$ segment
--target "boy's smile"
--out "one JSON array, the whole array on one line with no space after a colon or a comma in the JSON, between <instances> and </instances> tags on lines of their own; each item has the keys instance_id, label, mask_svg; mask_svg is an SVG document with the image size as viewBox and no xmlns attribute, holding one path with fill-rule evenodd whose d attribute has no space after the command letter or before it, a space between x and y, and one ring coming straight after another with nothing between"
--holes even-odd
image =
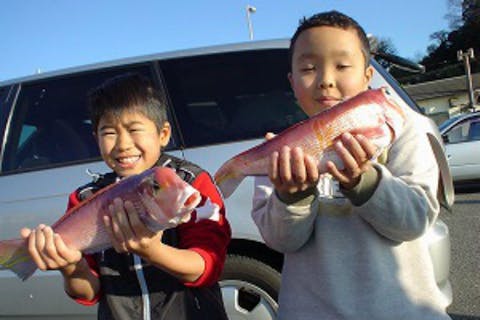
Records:
<instances>
[{"instance_id":1,"label":"boy's smile","mask_svg":"<svg viewBox=\"0 0 480 320\"><path fill-rule=\"evenodd\" d=\"M336 97L323 95L318 96L320 97L315 98L319 105L325 106L328 108L329 108L337 104L343 100Z\"/></svg>"},{"instance_id":2,"label":"boy's smile","mask_svg":"<svg viewBox=\"0 0 480 320\"><path fill-rule=\"evenodd\" d=\"M372 66L366 67L366 63L359 37L354 29L345 29L327 26L321 26L304 30L297 38L292 59L292 70L289 77L292 88L301 107L308 116L312 116L339 103L367 89L373 73Z\"/></svg>"},{"instance_id":3,"label":"boy's smile","mask_svg":"<svg viewBox=\"0 0 480 320\"><path fill-rule=\"evenodd\" d=\"M106 115L100 120L97 133L96 134L101 154L106 164L120 176L124 177L140 173L150 168L155 165L161 153L161 148L165 147L168 143L170 135L170 126L166 122L159 132L154 122L139 112L131 111L123 111L118 117L110 114Z\"/></svg>"},{"instance_id":4,"label":"boy's smile","mask_svg":"<svg viewBox=\"0 0 480 320\"><path fill-rule=\"evenodd\" d=\"M137 156L119 157L115 160L119 163L119 165L125 168L132 167L134 166L136 162L140 160L141 156L139 155Z\"/></svg>"}]
</instances>

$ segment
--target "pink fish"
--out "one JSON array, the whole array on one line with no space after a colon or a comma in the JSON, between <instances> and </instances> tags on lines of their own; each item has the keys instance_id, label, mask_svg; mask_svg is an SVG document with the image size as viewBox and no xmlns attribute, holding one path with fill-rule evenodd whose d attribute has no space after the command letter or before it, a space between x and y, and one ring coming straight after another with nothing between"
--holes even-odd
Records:
<instances>
[{"instance_id":1,"label":"pink fish","mask_svg":"<svg viewBox=\"0 0 480 320\"><path fill-rule=\"evenodd\" d=\"M145 224L154 232L173 227L190 219L190 215L202 199L200 193L190 185L177 176L173 169L162 167L155 167L137 175L128 177L99 191L67 212L56 222L52 225L52 229L61 236L66 245L86 253L93 253L111 247L111 244L103 223L103 216L109 214L108 206L112 203L113 199L118 197L132 202L137 209L141 212L140 217ZM22 239L0 240L0 266L4 269L9 269L16 273L19 278L26 280L33 274L37 267L31 259L27 250L26 241Z\"/></svg>"},{"instance_id":2,"label":"pink fish","mask_svg":"<svg viewBox=\"0 0 480 320\"><path fill-rule=\"evenodd\" d=\"M340 169L343 165L333 149L333 145L343 133L361 134L370 139L379 149L379 153L391 144L393 140L399 133L404 124L405 112L393 99L385 88L366 91L312 117L288 128L273 138L235 156L223 164L215 174L215 180L225 198L229 197L235 190L243 179L247 176L267 175L269 158L273 151L280 151L282 146L301 147L304 152L314 157L317 161L320 173L326 172L326 161L333 161Z\"/></svg>"}]
</instances>

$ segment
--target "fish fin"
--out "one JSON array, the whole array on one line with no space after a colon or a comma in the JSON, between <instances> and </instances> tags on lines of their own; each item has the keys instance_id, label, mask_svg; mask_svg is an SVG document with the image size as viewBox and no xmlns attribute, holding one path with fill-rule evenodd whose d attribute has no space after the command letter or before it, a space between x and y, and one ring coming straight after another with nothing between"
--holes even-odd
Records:
<instances>
[{"instance_id":1,"label":"fish fin","mask_svg":"<svg viewBox=\"0 0 480 320\"><path fill-rule=\"evenodd\" d=\"M10 240L0 241L0 269L4 270L8 269L14 272L21 280L25 281L34 273L37 268L36 264L32 261L30 256L25 245L25 241L22 239L16 239Z\"/></svg>"},{"instance_id":2,"label":"fish fin","mask_svg":"<svg viewBox=\"0 0 480 320\"><path fill-rule=\"evenodd\" d=\"M243 180L246 176L237 174L233 169L232 171L228 161L226 165L222 166L215 174L215 181L225 199L229 197L236 190L238 186Z\"/></svg>"}]
</instances>

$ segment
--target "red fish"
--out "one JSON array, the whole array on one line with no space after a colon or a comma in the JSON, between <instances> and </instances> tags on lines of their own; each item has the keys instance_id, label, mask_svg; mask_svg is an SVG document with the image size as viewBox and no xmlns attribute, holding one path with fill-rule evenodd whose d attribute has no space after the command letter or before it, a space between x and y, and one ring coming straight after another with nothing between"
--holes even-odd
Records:
<instances>
[{"instance_id":1,"label":"red fish","mask_svg":"<svg viewBox=\"0 0 480 320\"><path fill-rule=\"evenodd\" d=\"M86 253L93 253L111 247L110 240L103 223L103 216L109 215L108 206L112 203L113 199L118 197L132 202L137 209L143 222L154 232L173 227L190 219L190 215L202 199L199 192L179 177L172 169L163 167L155 167L137 175L128 177L99 191L86 200L69 210L56 222L52 225L52 229L61 236L66 245ZM0 266L4 269L9 269L16 273L19 278L26 280L33 274L37 267L31 259L27 249L26 241L22 239L0 240Z\"/></svg>"},{"instance_id":2,"label":"red fish","mask_svg":"<svg viewBox=\"0 0 480 320\"><path fill-rule=\"evenodd\" d=\"M296 124L285 130L271 139L235 156L223 164L215 174L215 180L226 199L231 195L246 176L267 175L269 158L273 151L280 151L282 146L301 147L304 152L314 157L317 161L320 174L326 171L326 161L333 161L340 169L343 165L332 147L343 133L362 134L377 146L380 151L388 147L403 127L405 112L393 99L385 88L380 89L368 90L342 102L334 107Z\"/></svg>"}]
</instances>

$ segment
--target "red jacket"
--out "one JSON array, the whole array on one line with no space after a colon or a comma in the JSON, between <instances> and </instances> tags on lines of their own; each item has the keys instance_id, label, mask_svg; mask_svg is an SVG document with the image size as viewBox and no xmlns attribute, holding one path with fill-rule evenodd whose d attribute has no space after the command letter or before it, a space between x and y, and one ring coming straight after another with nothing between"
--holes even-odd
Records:
<instances>
[{"instance_id":1,"label":"red jacket","mask_svg":"<svg viewBox=\"0 0 480 320\"><path fill-rule=\"evenodd\" d=\"M176 247L195 251L201 255L205 262L205 271L195 282L187 282L182 284L189 287L211 286L217 282L222 272L226 256L227 247L231 238L231 232L229 224L225 217L225 209L222 198L218 191L209 174L198 167L188 162L163 154L159 161L159 165L170 167L176 170L178 174L200 192L202 200L188 222L181 224L175 228L178 239ZM96 192L102 188L98 183L91 183L81 187L71 194L69 198L68 209L80 203L88 191ZM101 276L102 273L97 255L84 255L88 262L94 274ZM104 290L101 277L101 292L91 301L75 299L78 303L85 305L92 305L98 302L102 297ZM202 217L213 215L210 219L204 219L196 222L197 210L202 211ZM208 204L210 202L218 205L218 212L214 212L217 207ZM123 255L114 252L109 255ZM163 271L156 269L159 273ZM102 254L102 258L107 255ZM112 182L116 180L111 178Z\"/></svg>"}]
</instances>

